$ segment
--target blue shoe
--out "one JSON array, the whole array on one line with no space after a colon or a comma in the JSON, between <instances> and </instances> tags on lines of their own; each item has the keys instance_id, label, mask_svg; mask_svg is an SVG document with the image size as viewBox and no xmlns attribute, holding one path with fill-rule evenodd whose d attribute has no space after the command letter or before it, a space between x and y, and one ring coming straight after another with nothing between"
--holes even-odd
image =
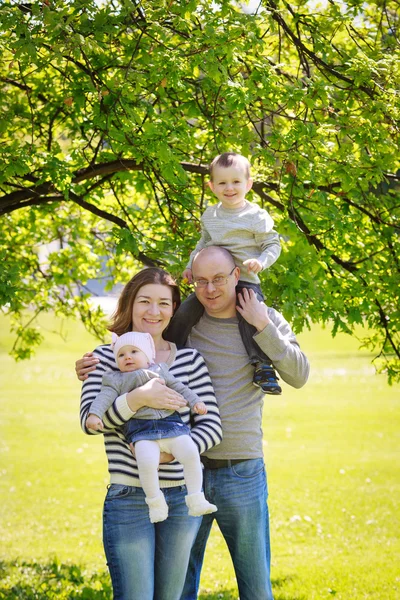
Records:
<instances>
[{"instance_id":1,"label":"blue shoe","mask_svg":"<svg viewBox=\"0 0 400 600\"><path fill-rule=\"evenodd\" d=\"M263 364L259 364L255 369L253 380L253 384L261 389L263 393L273 395L282 395L282 390L278 382L278 378L274 369L271 365Z\"/></svg>"}]
</instances>

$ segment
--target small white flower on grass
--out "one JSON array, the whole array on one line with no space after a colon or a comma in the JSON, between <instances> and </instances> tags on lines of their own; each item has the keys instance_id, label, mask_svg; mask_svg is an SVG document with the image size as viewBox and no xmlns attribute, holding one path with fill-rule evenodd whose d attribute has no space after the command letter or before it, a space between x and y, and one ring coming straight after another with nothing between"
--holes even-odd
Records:
<instances>
[{"instance_id":1,"label":"small white flower on grass","mask_svg":"<svg viewBox=\"0 0 400 600\"><path fill-rule=\"evenodd\" d=\"M293 515L289 520L292 524L292 522L301 521L302 519L300 515Z\"/></svg>"},{"instance_id":2,"label":"small white flower on grass","mask_svg":"<svg viewBox=\"0 0 400 600\"><path fill-rule=\"evenodd\" d=\"M312 518L309 516L307 515L303 517L305 521L310 522L312 522Z\"/></svg>"}]
</instances>

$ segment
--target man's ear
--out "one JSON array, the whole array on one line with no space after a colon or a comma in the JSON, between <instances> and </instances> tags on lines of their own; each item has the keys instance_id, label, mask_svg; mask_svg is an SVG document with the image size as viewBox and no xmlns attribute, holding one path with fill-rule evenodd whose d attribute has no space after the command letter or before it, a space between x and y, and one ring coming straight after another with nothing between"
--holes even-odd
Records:
<instances>
[{"instance_id":1,"label":"man's ear","mask_svg":"<svg viewBox=\"0 0 400 600\"><path fill-rule=\"evenodd\" d=\"M252 188L253 184L253 179L251 178L249 178L247 184L246 189L246 193Z\"/></svg>"},{"instance_id":2,"label":"man's ear","mask_svg":"<svg viewBox=\"0 0 400 600\"><path fill-rule=\"evenodd\" d=\"M240 269L237 265L234 271L234 274L236 278L237 281L239 281L240 277Z\"/></svg>"}]
</instances>

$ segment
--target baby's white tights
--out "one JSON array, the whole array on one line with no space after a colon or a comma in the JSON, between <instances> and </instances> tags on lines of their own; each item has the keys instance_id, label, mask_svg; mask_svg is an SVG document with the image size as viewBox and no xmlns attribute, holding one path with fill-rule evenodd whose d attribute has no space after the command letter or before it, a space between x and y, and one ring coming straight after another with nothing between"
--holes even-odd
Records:
<instances>
[{"instance_id":1,"label":"baby's white tights","mask_svg":"<svg viewBox=\"0 0 400 600\"><path fill-rule=\"evenodd\" d=\"M159 440L141 440L135 443L135 451L139 472L139 476L141 484L145 493L147 498L153 498L159 495L160 491L158 473L159 461L161 452L166 452L171 454L183 465L184 471L184 476L187 489L189 495L200 492L202 487L202 469L198 450L193 440L187 434L172 438L166 438Z\"/></svg>"}]
</instances>

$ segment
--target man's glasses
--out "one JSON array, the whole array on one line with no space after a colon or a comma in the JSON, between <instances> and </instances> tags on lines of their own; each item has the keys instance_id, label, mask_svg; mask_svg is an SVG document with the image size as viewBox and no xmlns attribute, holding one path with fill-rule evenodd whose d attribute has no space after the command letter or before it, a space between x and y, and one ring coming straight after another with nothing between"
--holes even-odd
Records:
<instances>
[{"instance_id":1,"label":"man's glasses","mask_svg":"<svg viewBox=\"0 0 400 600\"><path fill-rule=\"evenodd\" d=\"M237 267L233 267L233 268L229 274L225 276L218 276L214 278L211 282L205 279L195 279L193 282L194 287L199 288L205 288L210 283L215 287L220 287L226 284L229 278L235 269Z\"/></svg>"}]
</instances>

